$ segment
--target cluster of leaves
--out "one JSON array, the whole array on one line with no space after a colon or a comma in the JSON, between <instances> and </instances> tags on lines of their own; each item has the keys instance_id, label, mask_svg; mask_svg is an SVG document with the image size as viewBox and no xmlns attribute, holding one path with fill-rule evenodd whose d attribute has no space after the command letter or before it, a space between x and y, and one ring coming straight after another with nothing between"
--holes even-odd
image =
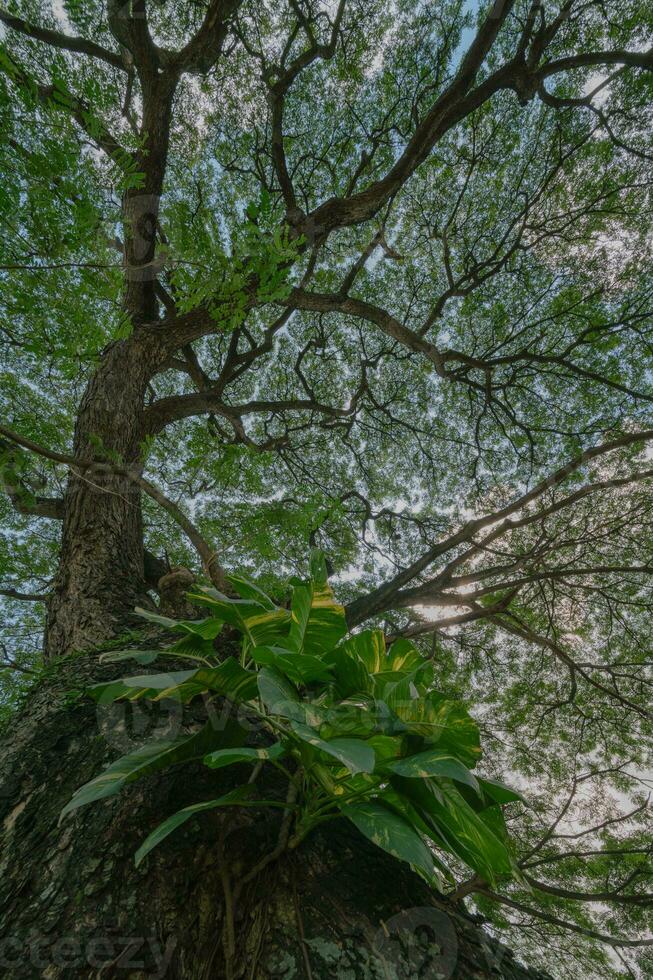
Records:
<instances>
[{"instance_id":1,"label":"cluster of leaves","mask_svg":"<svg viewBox=\"0 0 653 980\"><path fill-rule=\"evenodd\" d=\"M436 886L453 879L443 856L454 855L490 883L517 873L501 806L520 797L501 784L472 773L481 753L478 727L464 706L433 689L433 668L412 643L399 639L388 650L381 630L366 630L348 637L344 610L332 597L322 552L312 553L310 581L293 580L290 609L278 606L249 579L229 576L237 600L206 587L191 598L210 609L210 617L200 621L177 621L146 613L149 618L184 635L166 651L125 651L108 655L111 660L133 658L148 665L158 657L190 658L195 666L185 671L129 677L95 686L89 691L98 702L179 699L183 704L200 695L225 698L260 725L259 745L246 745L252 726L245 728L231 712L222 728L211 721L195 734L149 743L120 759L77 791L62 813L114 794L131 781L173 764L200 759L212 769L246 762L256 768L244 785L216 799L193 804L167 818L146 839L136 854L137 864L169 834L199 812L228 805L281 806L293 817L289 847L296 846L317 825L343 815L377 845L409 864ZM282 771L291 789L286 801L256 798L256 778L265 764ZM225 623L242 634L241 657L216 660L213 642Z\"/></svg>"},{"instance_id":2,"label":"cluster of leaves","mask_svg":"<svg viewBox=\"0 0 653 980\"><path fill-rule=\"evenodd\" d=\"M182 263L174 272L173 281L178 294L177 305L180 312L187 312L205 303L212 316L228 332L235 330L244 322L248 308L253 302L267 304L287 299L291 288L290 272L297 259L303 244L303 237L292 237L287 226L274 223L270 195L263 190L259 201L252 201L245 207L244 220L238 227L228 246L224 244L225 227L211 215L204 215L199 230L199 240L194 243L194 252L200 244L204 263L200 269ZM194 225L192 235L198 236L198 227ZM255 288L252 296L252 273L255 279Z\"/></svg>"}]
</instances>

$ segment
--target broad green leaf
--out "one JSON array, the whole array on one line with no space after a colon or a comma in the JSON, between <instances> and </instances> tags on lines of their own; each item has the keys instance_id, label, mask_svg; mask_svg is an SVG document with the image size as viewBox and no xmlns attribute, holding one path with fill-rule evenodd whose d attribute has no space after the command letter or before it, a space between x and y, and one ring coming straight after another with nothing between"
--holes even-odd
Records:
<instances>
[{"instance_id":1,"label":"broad green leaf","mask_svg":"<svg viewBox=\"0 0 653 980\"><path fill-rule=\"evenodd\" d=\"M179 632L179 626L178 621L144 609L140 607L136 607L134 611L137 615L157 625Z\"/></svg>"},{"instance_id":2,"label":"broad green leaf","mask_svg":"<svg viewBox=\"0 0 653 980\"><path fill-rule=\"evenodd\" d=\"M217 666L160 674L150 674L127 677L120 680L92 686L88 693L97 700L105 703L113 700L124 699L133 701L147 699L156 701L174 698L184 703L207 691L220 694L235 702L249 701L257 695L257 673L246 670L233 658L228 658Z\"/></svg>"},{"instance_id":3,"label":"broad green leaf","mask_svg":"<svg viewBox=\"0 0 653 980\"><path fill-rule=\"evenodd\" d=\"M339 761L352 773L372 773L375 766L375 756L373 748L362 740L345 738L336 738L328 741L319 737L312 729L297 722L292 722L292 729L301 739L314 748L326 753Z\"/></svg>"},{"instance_id":4,"label":"broad green leaf","mask_svg":"<svg viewBox=\"0 0 653 980\"><path fill-rule=\"evenodd\" d=\"M258 689L261 699L271 714L302 722L306 719L306 712L295 687L280 673L273 668L263 667L258 673Z\"/></svg>"},{"instance_id":5,"label":"broad green leaf","mask_svg":"<svg viewBox=\"0 0 653 980\"><path fill-rule=\"evenodd\" d=\"M373 681L363 662L357 656L353 656L341 645L327 652L324 656L324 661L333 671L335 678L336 690L340 698L347 699L353 695L372 694L374 689Z\"/></svg>"},{"instance_id":6,"label":"broad green leaf","mask_svg":"<svg viewBox=\"0 0 653 980\"><path fill-rule=\"evenodd\" d=\"M501 782L483 777L478 777L478 781L482 789L485 796L489 797L498 804L507 804L513 802L520 802L527 805L525 798L518 792L512 789Z\"/></svg>"},{"instance_id":7,"label":"broad green leaf","mask_svg":"<svg viewBox=\"0 0 653 980\"><path fill-rule=\"evenodd\" d=\"M175 697L179 700L183 699L180 691L183 684L196 675L196 668L184 671L179 671L162 674L155 674L132 676L113 681L93 685L87 691L88 695L100 703L107 703L121 699L133 701L143 699L162 700L166 697Z\"/></svg>"},{"instance_id":8,"label":"broad green leaf","mask_svg":"<svg viewBox=\"0 0 653 980\"><path fill-rule=\"evenodd\" d=\"M141 650L135 649L133 650L127 650L103 653L99 658L99 663L114 663L121 662L125 660L133 660L143 665L149 665L162 655L163 651L155 650Z\"/></svg>"},{"instance_id":9,"label":"broad green leaf","mask_svg":"<svg viewBox=\"0 0 653 980\"><path fill-rule=\"evenodd\" d=\"M332 704L327 704L324 709L323 720L320 726L320 736L327 739L344 735L351 735L359 737L366 737L379 730L375 701L367 695L358 696L338 701Z\"/></svg>"},{"instance_id":10,"label":"broad green leaf","mask_svg":"<svg viewBox=\"0 0 653 980\"><path fill-rule=\"evenodd\" d=\"M291 605L291 617L289 633L285 645L292 651L298 653L303 649L305 635L309 619L313 597L313 587L311 583L293 586Z\"/></svg>"},{"instance_id":11,"label":"broad green leaf","mask_svg":"<svg viewBox=\"0 0 653 980\"><path fill-rule=\"evenodd\" d=\"M213 640L204 638L198 634L189 632L183 636L170 647L169 650L171 656L177 655L183 658L196 659L200 659L206 661L213 661L217 659Z\"/></svg>"},{"instance_id":12,"label":"broad green leaf","mask_svg":"<svg viewBox=\"0 0 653 980\"><path fill-rule=\"evenodd\" d=\"M178 671L167 673L142 675L126 677L122 679L122 683L128 688L144 688L148 690L160 691L169 689L174 686L180 686L189 679L195 677L198 671L194 669Z\"/></svg>"},{"instance_id":13,"label":"broad green leaf","mask_svg":"<svg viewBox=\"0 0 653 980\"><path fill-rule=\"evenodd\" d=\"M240 762L254 762L280 759L286 753L283 745L278 742L268 747L254 748L233 748L219 749L204 756L204 764L211 768L217 769Z\"/></svg>"},{"instance_id":14,"label":"broad green leaf","mask_svg":"<svg viewBox=\"0 0 653 980\"><path fill-rule=\"evenodd\" d=\"M212 640L218 635L222 627L221 619L212 617L202 620L175 620L136 606L135 613L148 621L178 633L193 634L203 638Z\"/></svg>"},{"instance_id":15,"label":"broad green leaf","mask_svg":"<svg viewBox=\"0 0 653 980\"><path fill-rule=\"evenodd\" d=\"M163 659L167 658L181 660L185 659L205 663L205 658L192 654L170 649L166 650L142 650L134 649L103 653L99 658L99 663L116 663L128 660L133 660L143 665L148 665L159 659Z\"/></svg>"},{"instance_id":16,"label":"broad green leaf","mask_svg":"<svg viewBox=\"0 0 653 980\"><path fill-rule=\"evenodd\" d=\"M404 749L404 738L400 736L393 736L378 734L367 739L367 744L374 750L377 762L377 769L381 768L385 768L385 764L392 760L398 760Z\"/></svg>"},{"instance_id":17,"label":"broad green leaf","mask_svg":"<svg viewBox=\"0 0 653 980\"><path fill-rule=\"evenodd\" d=\"M323 584L313 583L311 607L304 635L303 649L305 653L320 655L331 649L347 633L347 626L344 608L334 600L332 591L326 582Z\"/></svg>"},{"instance_id":18,"label":"broad green leaf","mask_svg":"<svg viewBox=\"0 0 653 980\"><path fill-rule=\"evenodd\" d=\"M341 811L369 840L398 859L405 861L419 869L429 878L433 875L433 861L431 853L418 832L405 820L381 803L369 802L343 807Z\"/></svg>"},{"instance_id":19,"label":"broad green leaf","mask_svg":"<svg viewBox=\"0 0 653 980\"><path fill-rule=\"evenodd\" d=\"M300 653L293 653L283 648L258 646L252 648L249 652L253 660L259 665L274 667L298 685L310 684L316 681L329 682L332 678L332 673L322 660L317 657Z\"/></svg>"},{"instance_id":20,"label":"broad green leaf","mask_svg":"<svg viewBox=\"0 0 653 980\"><path fill-rule=\"evenodd\" d=\"M439 780L436 784L427 779L410 779L395 776L390 780L393 788L412 802L421 812L424 819L431 829L431 836L436 843L440 841L470 867L492 884L496 884L497 877L512 873L512 858L504 842L498 838L458 791L448 780Z\"/></svg>"},{"instance_id":21,"label":"broad green leaf","mask_svg":"<svg viewBox=\"0 0 653 980\"><path fill-rule=\"evenodd\" d=\"M380 630L366 630L352 636L343 642L341 648L351 657L357 657L364 665L369 674L375 674L387 668L387 660L384 633Z\"/></svg>"},{"instance_id":22,"label":"broad green leaf","mask_svg":"<svg viewBox=\"0 0 653 980\"><path fill-rule=\"evenodd\" d=\"M273 644L284 636L285 628L290 620L290 613L286 610L275 607L271 610L262 602L251 599L232 599L212 588L202 587L200 592L189 593L189 598L196 602L209 606L217 617L240 631L255 645Z\"/></svg>"},{"instance_id":23,"label":"broad green leaf","mask_svg":"<svg viewBox=\"0 0 653 980\"><path fill-rule=\"evenodd\" d=\"M253 786L242 786L216 799L194 804L187 807L170 816L155 828L135 853L135 864L137 868L150 851L159 844L176 829L197 814L223 806L232 805L238 805L253 794Z\"/></svg>"},{"instance_id":24,"label":"broad green leaf","mask_svg":"<svg viewBox=\"0 0 653 980\"><path fill-rule=\"evenodd\" d=\"M200 758L219 746L232 747L242 744L246 733L236 721L229 719L222 730L217 730L209 723L198 732L192 735L149 742L138 749L120 758L93 779L79 788L61 813L61 817L87 804L118 793L124 786L137 779L172 765Z\"/></svg>"},{"instance_id":25,"label":"broad green leaf","mask_svg":"<svg viewBox=\"0 0 653 980\"><path fill-rule=\"evenodd\" d=\"M390 647L388 651L384 670L395 671L411 672L423 665L427 663L414 645L408 640L401 638L395 641Z\"/></svg>"},{"instance_id":26,"label":"broad green leaf","mask_svg":"<svg viewBox=\"0 0 653 980\"><path fill-rule=\"evenodd\" d=\"M319 549L312 549L310 556L310 561L309 565L310 577L315 586L321 587L327 584L328 576L326 561L324 553Z\"/></svg>"},{"instance_id":27,"label":"broad green leaf","mask_svg":"<svg viewBox=\"0 0 653 980\"><path fill-rule=\"evenodd\" d=\"M202 668L197 672L195 680L209 690L222 695L235 702L243 702L253 700L257 695L258 690L256 673L242 667L235 658L229 657L215 668Z\"/></svg>"},{"instance_id":28,"label":"broad green leaf","mask_svg":"<svg viewBox=\"0 0 653 980\"><path fill-rule=\"evenodd\" d=\"M385 696L391 709L406 727L410 731L420 735L429 742L436 744L442 750L456 757L468 767L475 766L481 756L479 728L462 704L448 699L434 691L421 696L410 680L404 680L385 690Z\"/></svg>"},{"instance_id":29,"label":"broad green leaf","mask_svg":"<svg viewBox=\"0 0 653 980\"><path fill-rule=\"evenodd\" d=\"M382 670L373 676L374 691L377 698L384 699L388 693L390 697L397 696L397 690L404 691L406 697L410 698L414 688L419 696L425 696L433 682L433 667L427 661L408 672L401 670Z\"/></svg>"},{"instance_id":30,"label":"broad green leaf","mask_svg":"<svg viewBox=\"0 0 653 980\"><path fill-rule=\"evenodd\" d=\"M419 809L404 795L398 793L394 787L389 785L384 785L380 795L383 802L405 819L421 834L430 839L434 839L433 831L422 815ZM432 858L436 867L444 876L447 881L455 884L456 878L452 871L443 859L431 853ZM450 850L439 837L436 842L443 849Z\"/></svg>"},{"instance_id":31,"label":"broad green leaf","mask_svg":"<svg viewBox=\"0 0 653 980\"><path fill-rule=\"evenodd\" d=\"M276 610L277 608L273 600L252 581L243 576L231 573L226 578L229 583L242 599L251 600L258 603L270 611Z\"/></svg>"},{"instance_id":32,"label":"broad green leaf","mask_svg":"<svg viewBox=\"0 0 653 980\"><path fill-rule=\"evenodd\" d=\"M197 636L205 640L214 640L222 630L223 624L222 620L216 617L211 616L201 620L179 621L178 626L182 628L189 634Z\"/></svg>"},{"instance_id":33,"label":"broad green leaf","mask_svg":"<svg viewBox=\"0 0 653 980\"><path fill-rule=\"evenodd\" d=\"M507 848L510 850L511 844L504 814L499 804L495 804L487 807L479 812L479 817L489 828L496 837L504 842Z\"/></svg>"},{"instance_id":34,"label":"broad green leaf","mask_svg":"<svg viewBox=\"0 0 653 980\"><path fill-rule=\"evenodd\" d=\"M435 776L445 777L467 784L478 793L480 793L479 783L473 774L460 761L441 749L431 748L416 754L388 763L386 768L399 775L414 778L427 778Z\"/></svg>"}]
</instances>

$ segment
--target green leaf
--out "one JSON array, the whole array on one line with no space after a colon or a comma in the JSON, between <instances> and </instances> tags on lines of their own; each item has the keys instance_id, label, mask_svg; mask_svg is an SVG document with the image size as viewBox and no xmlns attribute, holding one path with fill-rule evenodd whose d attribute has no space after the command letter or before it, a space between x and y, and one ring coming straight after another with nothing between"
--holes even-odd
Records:
<instances>
[{"instance_id":1,"label":"green leaf","mask_svg":"<svg viewBox=\"0 0 653 980\"><path fill-rule=\"evenodd\" d=\"M354 695L369 694L373 693L374 685L372 679L364 664L356 655L352 656L343 645L327 652L323 658L325 664L331 668L335 677L337 694L342 698L346 699Z\"/></svg>"},{"instance_id":2,"label":"green leaf","mask_svg":"<svg viewBox=\"0 0 653 980\"><path fill-rule=\"evenodd\" d=\"M328 741L319 737L311 728L296 722L292 722L292 729L302 740L313 747L335 758L353 773L372 773L375 766L375 756L373 748L362 740L345 738L336 738Z\"/></svg>"},{"instance_id":3,"label":"green leaf","mask_svg":"<svg viewBox=\"0 0 653 980\"><path fill-rule=\"evenodd\" d=\"M528 805L524 797L518 792L510 788L501 782L483 777L478 777L478 781L485 795L494 801L499 804L507 804L513 802L519 802Z\"/></svg>"},{"instance_id":4,"label":"green leaf","mask_svg":"<svg viewBox=\"0 0 653 980\"><path fill-rule=\"evenodd\" d=\"M143 665L148 665L155 661L161 655L163 651L155 650L141 650L136 649L132 650L127 650L103 653L99 658L99 663L114 663L121 662L125 660L134 660Z\"/></svg>"},{"instance_id":5,"label":"green leaf","mask_svg":"<svg viewBox=\"0 0 653 980\"><path fill-rule=\"evenodd\" d=\"M280 758L286 753L282 744L278 742L268 747L254 748L235 748L219 749L204 756L204 764L211 768L216 769L240 762L252 761L253 762L275 760Z\"/></svg>"},{"instance_id":6,"label":"green leaf","mask_svg":"<svg viewBox=\"0 0 653 980\"><path fill-rule=\"evenodd\" d=\"M87 694L98 702L104 704L121 699L133 701L143 699L160 700L174 696L181 701L182 697L180 693L182 685L198 672L194 669L163 674L151 674L128 677L117 680L94 685L87 690Z\"/></svg>"},{"instance_id":7,"label":"green leaf","mask_svg":"<svg viewBox=\"0 0 653 980\"><path fill-rule=\"evenodd\" d=\"M432 876L434 871L432 855L420 835L410 823L380 803L370 802L344 807L340 810L369 840L398 859L405 861L419 869L428 877Z\"/></svg>"},{"instance_id":8,"label":"green leaf","mask_svg":"<svg viewBox=\"0 0 653 980\"><path fill-rule=\"evenodd\" d=\"M290 613L286 610L275 607L269 608L261 601L250 599L233 599L210 587L202 587L200 592L189 593L189 598L196 602L209 606L217 617L242 632L254 645L276 644L285 634L285 628L290 620Z\"/></svg>"},{"instance_id":9,"label":"green leaf","mask_svg":"<svg viewBox=\"0 0 653 980\"><path fill-rule=\"evenodd\" d=\"M124 699L133 701L145 699L159 701L168 698L174 698L184 703L207 691L220 694L235 702L248 701L257 696L257 674L245 669L233 658L228 658L217 666L168 673L139 675L93 686L87 691L93 698L104 703L115 700Z\"/></svg>"},{"instance_id":10,"label":"green leaf","mask_svg":"<svg viewBox=\"0 0 653 980\"><path fill-rule=\"evenodd\" d=\"M332 648L347 632L347 625L343 606L335 601L331 590L325 580L324 584L313 582L311 607L304 635L303 649L305 653L321 655Z\"/></svg>"},{"instance_id":11,"label":"green leaf","mask_svg":"<svg viewBox=\"0 0 653 980\"><path fill-rule=\"evenodd\" d=\"M413 643L401 637L395 641L388 650L384 670L394 671L411 672L428 662L424 659Z\"/></svg>"},{"instance_id":12,"label":"green leaf","mask_svg":"<svg viewBox=\"0 0 653 980\"><path fill-rule=\"evenodd\" d=\"M220 619L212 617L202 620L175 620L136 606L135 613L140 617L174 632L199 636L203 639L212 640L220 633L223 624Z\"/></svg>"},{"instance_id":13,"label":"green leaf","mask_svg":"<svg viewBox=\"0 0 653 980\"><path fill-rule=\"evenodd\" d=\"M479 728L462 704L448 699L436 692L420 695L410 680L406 679L386 689L385 695L388 705L409 731L420 735L429 742L437 744L440 749L452 755L469 767L476 765L481 754Z\"/></svg>"},{"instance_id":14,"label":"green leaf","mask_svg":"<svg viewBox=\"0 0 653 980\"><path fill-rule=\"evenodd\" d=\"M158 659L188 660L206 664L206 658L189 652L184 652L175 648L163 650L147 650L131 649L120 651L112 651L101 654L99 658L99 663L117 663L129 660L133 660L142 665L149 665Z\"/></svg>"},{"instance_id":15,"label":"green leaf","mask_svg":"<svg viewBox=\"0 0 653 980\"><path fill-rule=\"evenodd\" d=\"M263 667L258 674L258 689L261 699L271 714L281 716L298 721L305 721L306 712L295 687L280 673L273 668Z\"/></svg>"},{"instance_id":16,"label":"green leaf","mask_svg":"<svg viewBox=\"0 0 653 980\"><path fill-rule=\"evenodd\" d=\"M318 588L326 585L328 580L328 572L324 552L319 549L312 549L310 554L309 569L310 577L312 581Z\"/></svg>"},{"instance_id":17,"label":"green leaf","mask_svg":"<svg viewBox=\"0 0 653 980\"><path fill-rule=\"evenodd\" d=\"M122 679L122 683L128 688L137 688L157 691L167 690L173 687L179 687L186 681L191 678L195 677L198 671L194 669L182 671L176 671L168 673L139 675L131 677L126 677Z\"/></svg>"},{"instance_id":18,"label":"green leaf","mask_svg":"<svg viewBox=\"0 0 653 980\"><path fill-rule=\"evenodd\" d=\"M504 842L498 838L452 784L447 780L439 780L437 784L427 779L420 780L394 776L391 780L392 787L418 808L431 830L432 840L439 842L489 882L496 885L497 876L512 874L512 858Z\"/></svg>"},{"instance_id":19,"label":"green leaf","mask_svg":"<svg viewBox=\"0 0 653 980\"><path fill-rule=\"evenodd\" d=\"M168 617L146 610L140 607L135 607L134 612L139 616L147 620L148 621L171 630L179 631L177 621Z\"/></svg>"},{"instance_id":20,"label":"green leaf","mask_svg":"<svg viewBox=\"0 0 653 980\"><path fill-rule=\"evenodd\" d=\"M172 815L156 827L144 841L135 854L135 864L137 868L149 852L160 843L176 829L197 814L223 806L232 805L238 805L252 795L253 786L241 786L216 799L191 805Z\"/></svg>"},{"instance_id":21,"label":"green leaf","mask_svg":"<svg viewBox=\"0 0 653 980\"><path fill-rule=\"evenodd\" d=\"M219 746L231 747L242 744L246 733L236 721L229 719L224 729L218 732L210 723L193 735L155 741L147 743L138 749L120 758L93 779L78 789L61 813L61 817L87 804L116 794L126 785L137 779L178 763L200 758Z\"/></svg>"},{"instance_id":22,"label":"green leaf","mask_svg":"<svg viewBox=\"0 0 653 980\"><path fill-rule=\"evenodd\" d=\"M322 660L310 655L290 652L284 648L259 646L251 649L250 654L253 660L259 665L273 667L286 676L295 683L301 685L310 684L317 681L328 682L332 680L332 673Z\"/></svg>"},{"instance_id":23,"label":"green leaf","mask_svg":"<svg viewBox=\"0 0 653 980\"><path fill-rule=\"evenodd\" d=\"M367 744L374 750L377 761L377 769L381 767L390 760L397 760L402 754L404 747L404 738L400 736L393 736L377 734L367 739Z\"/></svg>"},{"instance_id":24,"label":"green leaf","mask_svg":"<svg viewBox=\"0 0 653 980\"><path fill-rule=\"evenodd\" d=\"M357 657L364 665L369 674L375 674L387 668L387 661L384 634L380 629L362 631L345 640L341 647L351 658Z\"/></svg>"},{"instance_id":25,"label":"green leaf","mask_svg":"<svg viewBox=\"0 0 653 980\"><path fill-rule=\"evenodd\" d=\"M290 629L285 645L292 651L298 653L302 650L306 631L309 619L313 597L313 585L308 584L295 585L292 592Z\"/></svg>"},{"instance_id":26,"label":"green leaf","mask_svg":"<svg viewBox=\"0 0 653 980\"><path fill-rule=\"evenodd\" d=\"M388 763L387 768L399 775L412 778L426 778L436 776L449 778L467 784L478 793L480 793L479 783L472 773L457 759L441 749L431 748L417 754Z\"/></svg>"},{"instance_id":27,"label":"green leaf","mask_svg":"<svg viewBox=\"0 0 653 980\"><path fill-rule=\"evenodd\" d=\"M379 729L374 700L365 694L338 701L332 704L326 703L324 707L323 719L320 725L320 736L328 739L345 735L352 735L358 737L366 737L371 735Z\"/></svg>"},{"instance_id":28,"label":"green leaf","mask_svg":"<svg viewBox=\"0 0 653 980\"><path fill-rule=\"evenodd\" d=\"M242 599L254 601L271 611L277 610L277 607L270 597L264 592L253 582L245 577L234 574L230 574L225 577L229 583Z\"/></svg>"}]
</instances>

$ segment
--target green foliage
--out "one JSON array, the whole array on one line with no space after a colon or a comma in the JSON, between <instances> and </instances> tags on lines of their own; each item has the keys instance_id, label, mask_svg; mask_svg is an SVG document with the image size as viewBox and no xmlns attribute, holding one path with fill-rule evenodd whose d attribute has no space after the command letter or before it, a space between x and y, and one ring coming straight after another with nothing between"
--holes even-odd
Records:
<instances>
[{"instance_id":1,"label":"green foliage","mask_svg":"<svg viewBox=\"0 0 653 980\"><path fill-rule=\"evenodd\" d=\"M204 304L223 331L232 332L241 326L250 306L271 303L287 298L292 287L291 273L305 240L300 236L292 236L288 226L278 226L274 220L269 193L263 191L259 203L250 202L246 207L242 224L236 228L229 248L225 244L223 230L218 222L206 221L202 228L203 262L200 271L181 263L175 271L173 280L178 293L177 305L180 312L187 312Z\"/></svg>"},{"instance_id":2,"label":"green foliage","mask_svg":"<svg viewBox=\"0 0 653 980\"><path fill-rule=\"evenodd\" d=\"M478 22L507 4L347 0L332 57L305 61L311 41L298 15L302 10L318 44L327 45L335 4L243 2L231 19L219 59L208 73L182 73L175 93L157 233L158 281L183 315L212 310L192 350L209 384L219 382L226 413L185 418L142 440L146 475L188 511L227 569L244 569L281 609L284 579L302 568L308 541L328 550L340 601L354 600L410 565L468 520L495 510L577 452L629 427L652 427L653 272L651 233L653 71L591 63L552 74L524 105L510 87L487 99L442 134L417 169L368 220L331 229L325 242L290 238L293 215L278 180L269 87L282 63L304 63L284 95L281 144L300 213L308 214L335 196L347 212L349 196L375 192L452 80ZM366 653L341 643L309 653L289 644L289 611L258 630L246 665L274 697L271 670L302 693L333 684L333 703L317 730L300 715L292 720L324 741L361 737L378 760L403 765L421 754L425 772L448 767L451 784L481 821L488 819L471 784L452 778L460 762L495 803L511 799L476 773L478 739L461 748L466 715L441 717L437 689L449 703L468 695L492 757L485 764L527 788L529 808L512 807L510 825L520 862L538 861L530 873L562 895L507 881L500 891L531 911L513 914L478 893L470 898L523 956L555 975L600 978L652 973L650 956L635 946L613 951L585 932L637 939L651 931L651 818L645 795L650 767L653 528L650 480L636 487L612 487L509 533L460 565L458 549L440 555L422 574L442 583L435 598L452 604L462 598L457 576L469 576L479 618L414 640L431 662L419 681L430 691L423 704L404 704L401 733L374 732L375 704L405 699L400 677L375 674L378 638ZM142 77L3 26L0 52L0 415L33 441L70 454L82 396L100 364L132 334L124 309L123 192L142 188L153 154L143 153ZM11 596L51 591L60 549L60 524L26 514L40 497L62 497L66 468L12 452L2 458L7 494L0 499L1 719L40 678L44 605ZM558 23L538 58L541 66L611 49L644 53L653 45L653 7L642 0L516 2L472 87L514 59L526 24L536 32ZM26 21L121 51L98 0L12 0L3 5ZM372 321L343 311L288 310L289 286L337 298L349 271L358 268L348 296L384 310L446 356L443 371ZM200 26L208 4L149 3L147 24L161 51L181 50ZM143 503L147 550L197 571L197 557L177 526L148 499ZM593 480L619 479L648 462L628 453L577 473L542 501L542 509ZM147 385L146 405L198 392L180 351ZM195 670L216 668L211 644L190 628L179 628L179 650ZM430 627L403 604L368 623L394 635ZM431 827L404 795L401 804L428 839ZM549 645L554 642L583 667L573 674ZM131 673L142 676L154 655L138 650ZM101 458L120 459L109 438L95 445ZM287 406L312 400L345 416ZM388 769L387 805L397 780L416 778ZM491 614L517 588L506 616ZM338 760L322 753L324 780ZM542 101L545 92L566 101L561 109ZM362 260L381 229L386 241ZM302 638L302 606L298 597L296 636ZM122 146L102 148L104 130ZM173 316L161 300L165 332ZM198 678L181 693L193 698ZM449 616L440 605L426 616Z\"/></svg>"},{"instance_id":3,"label":"green foliage","mask_svg":"<svg viewBox=\"0 0 653 980\"><path fill-rule=\"evenodd\" d=\"M249 800L263 765L279 768L293 790L291 848L322 822L344 816L377 845L410 864L435 885L441 865L427 843L460 859L491 883L513 875L515 868L500 806L520 798L506 787L478 780L471 771L480 756L478 728L464 706L433 690L433 670L417 649L406 641L398 641L387 650L382 631L366 630L348 637L344 610L333 598L322 553L313 553L309 580L293 579L290 610L278 606L256 584L241 576L230 576L230 585L242 598L232 598L208 588L191 596L212 612L206 620L179 622L147 613L147 618L185 635L161 656L183 657L189 632L198 644L191 658L205 663L183 671L127 677L92 687L88 693L98 701L179 699L183 704L198 696L223 696L260 724L257 746L247 746L248 731L231 717L223 729L208 724L198 732L170 740L150 743L122 758L77 791L61 815L115 793L135 779L171 765L200 758L211 769L243 764L255 766L247 783L234 793L189 807L173 815L152 832L137 853L137 861L194 814L223 805L283 805L282 800ZM241 633L241 658L216 662L213 641L223 623ZM157 652L128 650L108 655L114 660L131 658L150 665Z\"/></svg>"}]
</instances>

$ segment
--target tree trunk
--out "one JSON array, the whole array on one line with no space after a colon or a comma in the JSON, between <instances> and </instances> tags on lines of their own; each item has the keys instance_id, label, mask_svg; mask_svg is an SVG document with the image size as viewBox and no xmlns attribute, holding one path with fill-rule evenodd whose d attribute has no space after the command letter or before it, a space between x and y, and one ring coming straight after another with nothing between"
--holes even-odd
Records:
<instances>
[{"instance_id":1,"label":"tree trunk","mask_svg":"<svg viewBox=\"0 0 653 980\"><path fill-rule=\"evenodd\" d=\"M0 765L0 968L5 978L164 977L194 980L205 978L286 978L360 980L413 977L537 979L474 923L461 906L446 906L409 869L370 844L343 820L326 825L329 832L315 833L296 851L273 862L246 888L230 912L226 894L277 840L278 820L269 810L215 810L195 818L156 849L136 871L132 855L149 831L164 817L191 802L217 797L248 772L186 767L134 783L119 796L86 806L58 824L59 813L75 789L130 746L127 728L117 724L123 707L100 708L72 695L93 679L115 677L116 666L98 666L96 654L57 661L14 721ZM153 727L178 726L180 716L163 714Z\"/></svg>"},{"instance_id":2,"label":"tree trunk","mask_svg":"<svg viewBox=\"0 0 653 980\"><path fill-rule=\"evenodd\" d=\"M59 569L49 604L45 646L46 656L56 657L74 650L87 649L123 631L144 594L143 548L140 491L135 483L99 469L70 474L64 501L64 515ZM149 362L135 335L128 340L113 343L104 352L99 368L89 383L80 405L74 439L74 453L77 458L120 461L140 474L143 401L149 375Z\"/></svg>"}]
</instances>

